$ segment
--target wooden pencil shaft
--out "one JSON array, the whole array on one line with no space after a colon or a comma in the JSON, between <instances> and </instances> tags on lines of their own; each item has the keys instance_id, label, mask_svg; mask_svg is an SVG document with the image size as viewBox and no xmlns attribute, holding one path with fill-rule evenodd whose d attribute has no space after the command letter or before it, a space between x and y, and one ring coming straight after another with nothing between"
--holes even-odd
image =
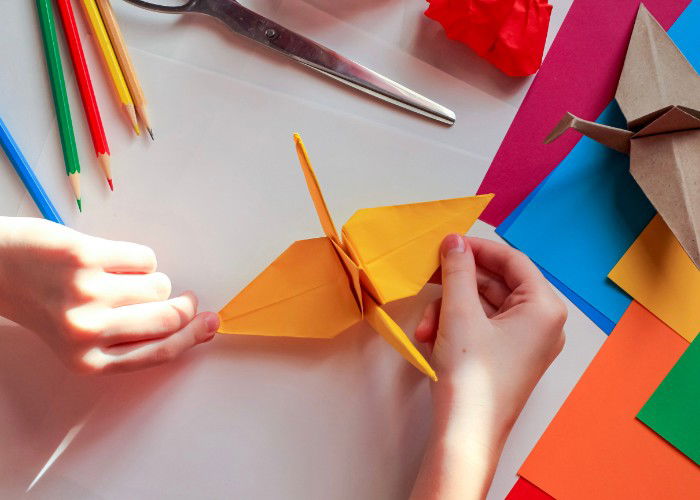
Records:
<instances>
[{"instance_id":1,"label":"wooden pencil shaft","mask_svg":"<svg viewBox=\"0 0 700 500\"><path fill-rule=\"evenodd\" d=\"M116 56L125 78L128 87L135 105L138 108L147 104L142 87L139 80L122 33L117 21L109 0L96 0L97 5Z\"/></svg>"},{"instance_id":2,"label":"wooden pencil shaft","mask_svg":"<svg viewBox=\"0 0 700 500\"><path fill-rule=\"evenodd\" d=\"M7 156L21 180L43 216L47 219L60 224L65 224L50 199L32 170L18 145L15 141L0 117L0 146L5 152Z\"/></svg>"},{"instance_id":3,"label":"wooden pencil shaft","mask_svg":"<svg viewBox=\"0 0 700 500\"><path fill-rule=\"evenodd\" d=\"M122 104L133 105L133 100L110 40L105 27L98 8L94 0L81 0L81 3L94 37L100 49L100 53L110 75L115 90Z\"/></svg>"},{"instance_id":4,"label":"wooden pencil shaft","mask_svg":"<svg viewBox=\"0 0 700 500\"><path fill-rule=\"evenodd\" d=\"M79 174L80 166L74 134L69 104L61 61L53 10L50 0L36 0L37 9L39 16L45 55L51 84L53 99L57 117L59 132L67 174Z\"/></svg>"},{"instance_id":5,"label":"wooden pencil shaft","mask_svg":"<svg viewBox=\"0 0 700 500\"><path fill-rule=\"evenodd\" d=\"M73 10L69 0L57 0L65 33L67 38L71 57L78 84L82 102L92 139L96 155L109 153L109 148L93 87L88 67L85 58Z\"/></svg>"}]
</instances>

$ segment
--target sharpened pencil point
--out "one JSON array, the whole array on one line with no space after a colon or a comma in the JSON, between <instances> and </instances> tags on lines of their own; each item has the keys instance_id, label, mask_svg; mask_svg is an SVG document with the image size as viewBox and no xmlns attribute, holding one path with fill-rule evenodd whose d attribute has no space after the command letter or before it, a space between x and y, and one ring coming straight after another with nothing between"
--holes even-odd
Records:
<instances>
[{"instance_id":1,"label":"sharpened pencil point","mask_svg":"<svg viewBox=\"0 0 700 500\"><path fill-rule=\"evenodd\" d=\"M153 132L151 128L147 128L149 134L152 140L154 141L154 137Z\"/></svg>"},{"instance_id":2,"label":"sharpened pencil point","mask_svg":"<svg viewBox=\"0 0 700 500\"><path fill-rule=\"evenodd\" d=\"M113 181L112 179L107 179L107 181L112 192L113 190L114 192Z\"/></svg>"},{"instance_id":3,"label":"sharpened pencil point","mask_svg":"<svg viewBox=\"0 0 700 500\"><path fill-rule=\"evenodd\" d=\"M77 198L79 199L76 199L78 207L80 212L82 213L82 203L81 199Z\"/></svg>"}]
</instances>

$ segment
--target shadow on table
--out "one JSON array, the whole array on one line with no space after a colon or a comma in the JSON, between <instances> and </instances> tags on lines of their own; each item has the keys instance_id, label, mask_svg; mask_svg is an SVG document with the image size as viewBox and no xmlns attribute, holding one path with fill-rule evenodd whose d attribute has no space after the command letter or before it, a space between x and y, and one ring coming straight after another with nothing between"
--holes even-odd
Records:
<instances>
[{"instance_id":1,"label":"shadow on table","mask_svg":"<svg viewBox=\"0 0 700 500\"><path fill-rule=\"evenodd\" d=\"M20 327L0 325L0 441L4 444L0 457L0 496L13 497L23 494L48 463L52 463L32 488L29 498L56 498L56 494L89 498L99 492L84 490L100 481L80 474L100 474L108 465L110 456L119 457L128 456L129 443L145 443L159 418L184 404L198 404L191 413L207 419L207 405L221 395L221 386L212 386L212 381L227 379L230 389L226 397L247 402L241 395L250 394L250 376L260 377L266 365L274 367L273 383L263 387L259 397L270 401L252 401L259 406L273 408L286 379L291 383L310 381L309 391L321 391L309 398L323 400L325 393L336 385L333 381L315 383L314 376L300 376L302 372L327 365L332 368L317 371L339 377L337 387L351 387L365 395L364 406L355 409L364 419L379 422L378 429L396 428L395 415L404 415L409 425L401 425L402 432L395 445L396 450L416 450L409 456L420 456L428 424L429 400L426 394L427 379L388 346L366 324L358 324L333 339L323 340L219 335L212 344L198 347L174 363L134 373L110 376L82 376L71 373L37 337ZM391 304L386 309L411 337L426 302L433 299L430 292ZM367 446L371 445L373 437L367 435ZM64 452L52 458L62 446ZM175 395L181 390L190 396ZM390 362L379 361L393 355ZM176 416L174 426L181 425Z\"/></svg>"},{"instance_id":2,"label":"shadow on table","mask_svg":"<svg viewBox=\"0 0 700 500\"><path fill-rule=\"evenodd\" d=\"M418 24L415 29L404 29L404 33L410 34L410 39L402 41L408 52L414 56L462 81L498 98L507 101L516 97L527 88L532 77L512 77L505 74L490 63L476 54L473 50L463 43L447 38L443 28L439 23L423 16L407 22Z\"/></svg>"}]
</instances>

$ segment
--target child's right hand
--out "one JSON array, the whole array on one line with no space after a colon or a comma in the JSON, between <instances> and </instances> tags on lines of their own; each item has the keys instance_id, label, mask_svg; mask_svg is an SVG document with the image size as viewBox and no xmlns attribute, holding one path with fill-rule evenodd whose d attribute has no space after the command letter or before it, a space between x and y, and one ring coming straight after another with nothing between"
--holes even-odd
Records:
<instances>
[{"instance_id":1,"label":"child's right hand","mask_svg":"<svg viewBox=\"0 0 700 500\"><path fill-rule=\"evenodd\" d=\"M416 340L429 344L430 362L440 379L432 387L434 405L433 430L413 496L417 499L459 499L484 498L507 435L538 380L561 350L564 342L563 326L567 315L566 307L527 256L505 245L482 239L450 235L441 244L441 264L442 299L428 307L416 331Z\"/></svg>"},{"instance_id":2,"label":"child's right hand","mask_svg":"<svg viewBox=\"0 0 700 500\"><path fill-rule=\"evenodd\" d=\"M218 315L210 312L197 314L197 298L190 292L170 300L171 284L167 276L156 271L156 256L150 248L133 243L112 241L86 235L57 224L39 219L0 217L0 315L38 333L65 363L78 371L90 373L120 372L144 368L174 359L189 348L212 339L219 325Z\"/></svg>"}]
</instances>

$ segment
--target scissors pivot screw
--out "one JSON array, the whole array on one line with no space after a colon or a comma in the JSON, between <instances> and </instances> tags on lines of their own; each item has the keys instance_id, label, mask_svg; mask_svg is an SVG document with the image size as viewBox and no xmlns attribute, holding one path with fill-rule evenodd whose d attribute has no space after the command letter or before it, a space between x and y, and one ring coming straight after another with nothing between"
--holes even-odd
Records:
<instances>
[{"instance_id":1,"label":"scissors pivot screw","mask_svg":"<svg viewBox=\"0 0 700 500\"><path fill-rule=\"evenodd\" d=\"M269 39L274 39L278 35L277 31L273 28L267 28L264 33L265 33L265 36Z\"/></svg>"}]
</instances>

